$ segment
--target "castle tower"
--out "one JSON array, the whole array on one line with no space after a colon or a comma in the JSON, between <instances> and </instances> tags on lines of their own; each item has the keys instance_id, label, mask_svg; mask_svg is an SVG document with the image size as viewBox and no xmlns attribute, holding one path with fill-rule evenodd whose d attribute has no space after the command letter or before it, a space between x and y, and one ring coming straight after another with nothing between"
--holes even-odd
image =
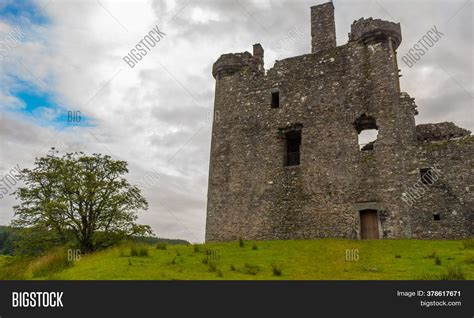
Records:
<instances>
[{"instance_id":1,"label":"castle tower","mask_svg":"<svg viewBox=\"0 0 474 318\"><path fill-rule=\"evenodd\" d=\"M474 205L473 194L461 192L467 187L453 187L447 182L436 193L437 197L409 206L403 194L420 179L418 171L424 171L436 161L443 163L446 174L457 174L451 167L467 172L474 159L462 166L428 153L431 146L429 132L422 134L424 143L420 144L419 133L415 125L416 105L411 97L400 90L396 51L402 40L400 24L371 18L354 21L347 44L336 46L334 5L330 2L311 8L311 53L277 61L271 69L264 70L264 48L256 43L252 52L224 54L213 64L212 74L216 80L210 163L206 228L206 241L289 239L336 237L346 238L465 237L473 228L466 203ZM455 227L442 226L430 219L434 203L451 202L444 209L456 206L456 211L447 218ZM360 146L360 137L367 130L374 130L379 133L373 142ZM468 132L444 132L432 140L448 139L452 136L466 137ZM460 149L447 142L445 151L455 157ZM466 176L462 182L474 184L473 178ZM474 154L474 139L468 145Z\"/></svg>"}]
</instances>

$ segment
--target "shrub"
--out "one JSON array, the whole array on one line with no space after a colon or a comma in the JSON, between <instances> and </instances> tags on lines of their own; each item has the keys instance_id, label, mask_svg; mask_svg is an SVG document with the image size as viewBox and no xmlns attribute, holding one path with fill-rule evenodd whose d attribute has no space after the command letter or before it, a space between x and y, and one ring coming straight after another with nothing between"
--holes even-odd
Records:
<instances>
[{"instance_id":1,"label":"shrub","mask_svg":"<svg viewBox=\"0 0 474 318\"><path fill-rule=\"evenodd\" d=\"M466 240L462 241L462 242L464 249L474 249L474 239L468 239L470 240Z\"/></svg>"},{"instance_id":2,"label":"shrub","mask_svg":"<svg viewBox=\"0 0 474 318\"><path fill-rule=\"evenodd\" d=\"M209 262L207 257L203 259L202 262L204 264L208 264L208 262Z\"/></svg>"},{"instance_id":3,"label":"shrub","mask_svg":"<svg viewBox=\"0 0 474 318\"><path fill-rule=\"evenodd\" d=\"M216 272L217 270L217 265L213 262L209 262L208 265L208 271L211 272Z\"/></svg>"},{"instance_id":4,"label":"shrub","mask_svg":"<svg viewBox=\"0 0 474 318\"><path fill-rule=\"evenodd\" d=\"M243 269L243 273L251 275L256 275L260 270L260 269L257 265L253 265L246 263L245 264Z\"/></svg>"},{"instance_id":5,"label":"shrub","mask_svg":"<svg viewBox=\"0 0 474 318\"><path fill-rule=\"evenodd\" d=\"M72 261L68 260L68 254L66 249L61 248L50 252L45 255L38 258L31 263L29 269L33 277L44 277L63 270L73 265Z\"/></svg>"},{"instance_id":6,"label":"shrub","mask_svg":"<svg viewBox=\"0 0 474 318\"><path fill-rule=\"evenodd\" d=\"M0 280L22 280L27 279L27 274L26 272L28 268L29 261L30 261L28 257L4 257L3 261L0 265Z\"/></svg>"},{"instance_id":7,"label":"shrub","mask_svg":"<svg viewBox=\"0 0 474 318\"><path fill-rule=\"evenodd\" d=\"M366 266L362 269L364 269L364 271L376 273L376 272L380 272L380 270L376 267L370 267Z\"/></svg>"},{"instance_id":8,"label":"shrub","mask_svg":"<svg viewBox=\"0 0 474 318\"><path fill-rule=\"evenodd\" d=\"M441 264L441 258L438 256L436 256L435 259L435 265L436 265L440 266Z\"/></svg>"},{"instance_id":9,"label":"shrub","mask_svg":"<svg viewBox=\"0 0 474 318\"><path fill-rule=\"evenodd\" d=\"M236 271L236 269L234 265L232 263L230 266L230 270L232 271Z\"/></svg>"},{"instance_id":10,"label":"shrub","mask_svg":"<svg viewBox=\"0 0 474 318\"><path fill-rule=\"evenodd\" d=\"M176 251L176 256L181 256L180 252L178 251Z\"/></svg>"},{"instance_id":11,"label":"shrub","mask_svg":"<svg viewBox=\"0 0 474 318\"><path fill-rule=\"evenodd\" d=\"M462 269L459 265L455 266L448 266L445 273L440 274L439 279L442 280L465 280L466 278L466 276Z\"/></svg>"},{"instance_id":12,"label":"shrub","mask_svg":"<svg viewBox=\"0 0 474 318\"><path fill-rule=\"evenodd\" d=\"M176 256L175 256L170 263L171 265L175 265L176 263Z\"/></svg>"},{"instance_id":13,"label":"shrub","mask_svg":"<svg viewBox=\"0 0 474 318\"><path fill-rule=\"evenodd\" d=\"M281 276L282 272L282 271L281 267L275 264L273 264L272 267L272 271L274 276Z\"/></svg>"},{"instance_id":14,"label":"shrub","mask_svg":"<svg viewBox=\"0 0 474 318\"><path fill-rule=\"evenodd\" d=\"M121 257L125 257L125 248L122 246L120 246L119 249L119 256Z\"/></svg>"},{"instance_id":15,"label":"shrub","mask_svg":"<svg viewBox=\"0 0 474 318\"><path fill-rule=\"evenodd\" d=\"M258 248L256 244L254 243L252 246L252 250L257 250Z\"/></svg>"},{"instance_id":16,"label":"shrub","mask_svg":"<svg viewBox=\"0 0 474 318\"><path fill-rule=\"evenodd\" d=\"M200 253L201 249L199 244L193 244L193 252L196 253Z\"/></svg>"},{"instance_id":17,"label":"shrub","mask_svg":"<svg viewBox=\"0 0 474 318\"><path fill-rule=\"evenodd\" d=\"M163 242L158 242L156 245L156 249L162 250L166 250L167 246L167 244Z\"/></svg>"},{"instance_id":18,"label":"shrub","mask_svg":"<svg viewBox=\"0 0 474 318\"><path fill-rule=\"evenodd\" d=\"M239 237L239 247L242 248L244 247L244 242L241 237L240 239Z\"/></svg>"},{"instance_id":19,"label":"shrub","mask_svg":"<svg viewBox=\"0 0 474 318\"><path fill-rule=\"evenodd\" d=\"M464 263L470 264L474 264L474 256L467 256L464 261L466 262Z\"/></svg>"},{"instance_id":20,"label":"shrub","mask_svg":"<svg viewBox=\"0 0 474 318\"><path fill-rule=\"evenodd\" d=\"M131 256L140 257L145 257L149 256L149 247L143 244L132 244L130 248L130 254Z\"/></svg>"}]
</instances>

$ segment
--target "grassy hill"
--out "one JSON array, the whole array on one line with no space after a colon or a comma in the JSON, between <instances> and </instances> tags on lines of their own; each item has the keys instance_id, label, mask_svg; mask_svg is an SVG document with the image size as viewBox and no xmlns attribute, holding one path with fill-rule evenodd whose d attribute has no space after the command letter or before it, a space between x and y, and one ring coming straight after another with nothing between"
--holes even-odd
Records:
<instances>
[{"instance_id":1,"label":"grassy hill","mask_svg":"<svg viewBox=\"0 0 474 318\"><path fill-rule=\"evenodd\" d=\"M243 242L243 246L238 242L214 243L199 245L166 245L162 242L157 245L133 244L124 245L81 257L78 261L71 263L64 258L66 251L57 251L38 259L21 264L23 270L21 278L30 279L88 280L96 279L103 280L133 279L142 280L203 280L226 279L253 280L277 279L290 280L294 279L313 280L345 280L358 279L362 280L439 279L465 279L474 280L474 240L464 241L377 240L368 240L360 241L336 239L322 239L320 240L303 240L252 242L248 241ZM3 278L9 279L8 274L4 274ZM16 265L11 263L2 267ZM17 273L20 265L16 264ZM0 268L3 261L0 257Z\"/></svg>"}]
</instances>

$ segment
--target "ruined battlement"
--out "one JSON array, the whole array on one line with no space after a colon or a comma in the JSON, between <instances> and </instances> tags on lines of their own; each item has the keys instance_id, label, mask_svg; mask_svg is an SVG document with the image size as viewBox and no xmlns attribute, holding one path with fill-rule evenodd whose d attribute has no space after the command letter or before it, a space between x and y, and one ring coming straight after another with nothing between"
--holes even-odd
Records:
<instances>
[{"instance_id":1,"label":"ruined battlement","mask_svg":"<svg viewBox=\"0 0 474 318\"><path fill-rule=\"evenodd\" d=\"M448 140L470 136L471 132L468 130L457 126L451 122L441 122L443 123L429 124L421 124L416 126L417 138L420 141L437 141Z\"/></svg>"}]
</instances>

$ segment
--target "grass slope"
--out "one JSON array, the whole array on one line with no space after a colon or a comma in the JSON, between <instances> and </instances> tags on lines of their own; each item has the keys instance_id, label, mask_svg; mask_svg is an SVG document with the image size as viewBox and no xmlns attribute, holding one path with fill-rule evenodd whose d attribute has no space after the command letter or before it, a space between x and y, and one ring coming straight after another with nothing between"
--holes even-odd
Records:
<instances>
[{"instance_id":1,"label":"grass slope","mask_svg":"<svg viewBox=\"0 0 474 318\"><path fill-rule=\"evenodd\" d=\"M472 245L458 241L383 240L368 240L360 241L336 239L323 239L319 240L299 240L254 242L246 241L241 248L239 242L221 243L211 243L200 245L161 245L161 249L146 245L125 245L85 256L61 270L54 273L46 271L39 271L33 276L30 271L25 273L24 279L93 280L199 280L229 279L250 280L280 279L287 280L297 279L308 280L381 280L446 279L441 276L450 270L461 271L465 279L474 280L474 249ZM359 250L359 261L346 261L346 250ZM205 249L212 251L219 258L212 260L206 255ZM34 261L30 267L38 268Z\"/></svg>"}]
</instances>

